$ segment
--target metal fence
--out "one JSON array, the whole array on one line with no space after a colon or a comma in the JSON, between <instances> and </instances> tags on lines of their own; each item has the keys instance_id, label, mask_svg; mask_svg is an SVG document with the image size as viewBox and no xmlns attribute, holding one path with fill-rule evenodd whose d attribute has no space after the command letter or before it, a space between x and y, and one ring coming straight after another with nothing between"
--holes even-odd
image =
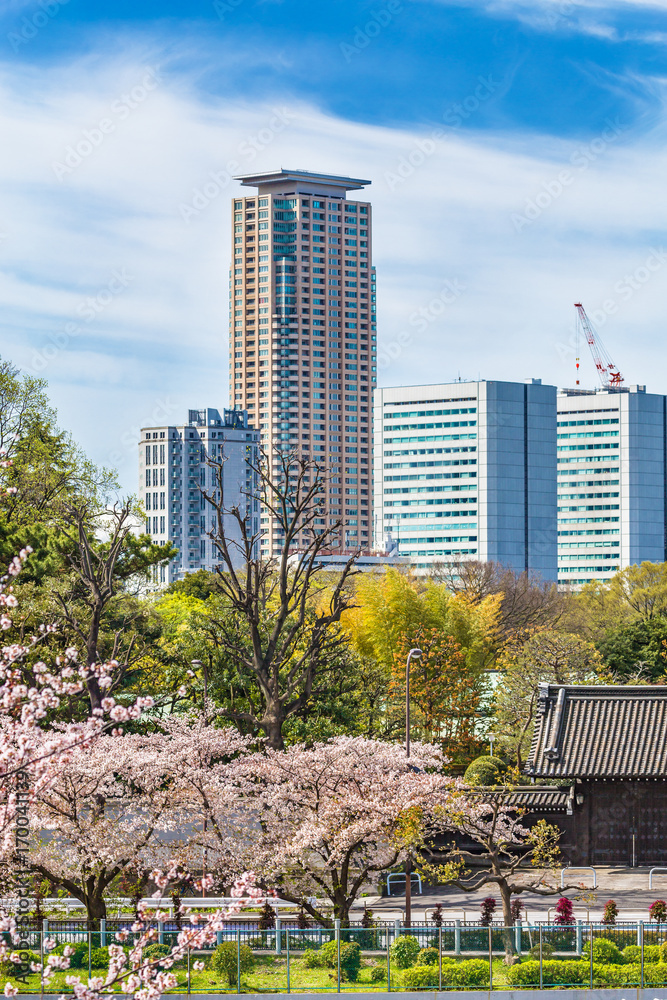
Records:
<instances>
[{"instance_id":1,"label":"metal fence","mask_svg":"<svg viewBox=\"0 0 667 1000\"><path fill-rule=\"evenodd\" d=\"M644 923L555 925L518 923L512 927L467 925L458 922L405 927L397 923L373 927L298 928L278 923L274 929L259 930L254 922L228 922L207 951L190 954L173 968L178 983L174 993L385 992L530 988L629 986L667 986L667 924ZM62 928L48 924L45 930L32 929L23 934L37 960L45 958L44 940L55 940L59 951L66 943L76 948L68 975L102 976L108 963L107 945L114 942L116 925L127 921L107 921L100 929ZM177 929L165 921L157 924L159 943L167 949L176 942ZM598 940L622 950L632 946L627 953L605 962ZM47 992L58 994L74 992L60 972ZM226 963L212 965L212 950L225 944ZM39 975L34 974L25 988L34 993L42 992ZM193 969L194 957L207 960L204 972ZM7 977L0 976L0 992ZM0 936L10 944L7 933ZM345 947L355 942L360 948Z\"/></svg>"}]
</instances>

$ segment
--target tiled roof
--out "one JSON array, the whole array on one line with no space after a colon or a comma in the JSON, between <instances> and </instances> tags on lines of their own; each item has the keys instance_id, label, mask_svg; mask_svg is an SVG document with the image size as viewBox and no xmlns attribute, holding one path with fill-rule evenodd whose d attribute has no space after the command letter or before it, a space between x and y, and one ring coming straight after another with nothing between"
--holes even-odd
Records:
<instances>
[{"instance_id":1,"label":"tiled roof","mask_svg":"<svg viewBox=\"0 0 667 1000\"><path fill-rule=\"evenodd\" d=\"M473 798L477 795L488 801L497 797L506 805L524 810L529 813L545 812L549 813L571 811L574 798L575 785L568 785L559 787L554 785L519 785L508 793L503 787L493 786L474 786L468 789L468 794Z\"/></svg>"},{"instance_id":2,"label":"tiled roof","mask_svg":"<svg viewBox=\"0 0 667 1000\"><path fill-rule=\"evenodd\" d=\"M549 787L529 786L527 787L517 787L510 797L509 801L511 805L524 809L529 813L546 812L550 813L557 812L566 812L571 804L571 786L563 787Z\"/></svg>"},{"instance_id":3,"label":"tiled roof","mask_svg":"<svg viewBox=\"0 0 667 1000\"><path fill-rule=\"evenodd\" d=\"M539 778L667 778L667 686L571 686L539 684L538 711L526 773Z\"/></svg>"}]
</instances>

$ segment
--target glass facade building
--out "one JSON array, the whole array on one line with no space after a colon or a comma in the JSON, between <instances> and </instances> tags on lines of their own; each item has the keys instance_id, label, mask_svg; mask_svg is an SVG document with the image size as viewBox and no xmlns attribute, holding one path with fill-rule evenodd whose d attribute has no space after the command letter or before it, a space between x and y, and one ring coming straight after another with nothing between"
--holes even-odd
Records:
<instances>
[{"instance_id":1,"label":"glass facade building","mask_svg":"<svg viewBox=\"0 0 667 1000\"><path fill-rule=\"evenodd\" d=\"M619 570L643 561L660 562L667 560L665 537L667 521L666 396L646 393L644 385L612 390L565 389L558 393L558 580L561 585L580 586L593 579L606 580Z\"/></svg>"},{"instance_id":2,"label":"glass facade building","mask_svg":"<svg viewBox=\"0 0 667 1000\"><path fill-rule=\"evenodd\" d=\"M375 453L374 517L376 546L396 549L423 572L435 564L467 560L492 561L554 581L557 575L556 492L556 388L533 380L525 383L486 381L377 389L374 397Z\"/></svg>"}]
</instances>

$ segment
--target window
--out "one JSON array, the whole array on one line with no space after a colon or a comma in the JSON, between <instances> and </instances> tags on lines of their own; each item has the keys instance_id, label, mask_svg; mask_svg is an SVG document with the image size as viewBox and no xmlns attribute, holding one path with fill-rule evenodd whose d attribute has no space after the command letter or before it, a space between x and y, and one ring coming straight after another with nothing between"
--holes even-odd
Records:
<instances>
[{"instance_id":1,"label":"window","mask_svg":"<svg viewBox=\"0 0 667 1000\"><path fill-rule=\"evenodd\" d=\"M153 464L158 464L158 447L157 445L153 445Z\"/></svg>"},{"instance_id":2,"label":"window","mask_svg":"<svg viewBox=\"0 0 667 1000\"><path fill-rule=\"evenodd\" d=\"M150 493L146 493L145 500L145 508L147 511L151 509L151 495Z\"/></svg>"},{"instance_id":3,"label":"window","mask_svg":"<svg viewBox=\"0 0 667 1000\"><path fill-rule=\"evenodd\" d=\"M165 531L165 516L160 516L160 532L162 535Z\"/></svg>"},{"instance_id":4,"label":"window","mask_svg":"<svg viewBox=\"0 0 667 1000\"><path fill-rule=\"evenodd\" d=\"M151 476L150 469L146 469L145 474L145 483L146 487L150 487L151 483Z\"/></svg>"},{"instance_id":5,"label":"window","mask_svg":"<svg viewBox=\"0 0 667 1000\"><path fill-rule=\"evenodd\" d=\"M160 509L164 510L165 508L165 492L161 492L160 495Z\"/></svg>"},{"instance_id":6,"label":"window","mask_svg":"<svg viewBox=\"0 0 667 1000\"><path fill-rule=\"evenodd\" d=\"M164 465L165 459L165 446L166 445L162 444L159 446L160 450L160 463Z\"/></svg>"},{"instance_id":7,"label":"window","mask_svg":"<svg viewBox=\"0 0 667 1000\"><path fill-rule=\"evenodd\" d=\"M151 449L150 445L146 445L146 456L145 460L147 465L150 464L151 458Z\"/></svg>"},{"instance_id":8,"label":"window","mask_svg":"<svg viewBox=\"0 0 667 1000\"><path fill-rule=\"evenodd\" d=\"M159 517L155 516L152 519L152 526L153 534L158 534L158 518Z\"/></svg>"}]
</instances>

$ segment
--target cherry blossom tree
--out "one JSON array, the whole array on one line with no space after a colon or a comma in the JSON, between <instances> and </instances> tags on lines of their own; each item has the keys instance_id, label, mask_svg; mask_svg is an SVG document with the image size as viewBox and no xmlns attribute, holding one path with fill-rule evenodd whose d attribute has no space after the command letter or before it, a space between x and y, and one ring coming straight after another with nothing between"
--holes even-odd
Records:
<instances>
[{"instance_id":1,"label":"cherry blossom tree","mask_svg":"<svg viewBox=\"0 0 667 1000\"><path fill-rule=\"evenodd\" d=\"M74 747L58 764L57 774L46 784L35 791L30 810L30 869L68 892L86 906L88 918L93 925L106 916L105 893L116 878L130 867L148 870L177 850L186 835L178 813L179 793L168 742L158 734L147 736L133 734L117 735L103 734L86 747Z\"/></svg>"},{"instance_id":2,"label":"cherry blossom tree","mask_svg":"<svg viewBox=\"0 0 667 1000\"><path fill-rule=\"evenodd\" d=\"M440 881L468 892L496 886L501 896L504 928L514 926L516 910L513 906L513 898L527 892L543 896L555 895L562 891L554 877L560 862L559 830L542 819L529 829L522 821L526 810L517 806L514 788L509 782L504 786L475 789L466 788L460 782L455 794L450 797L447 810L437 809L445 829L477 844L476 851L462 849L456 843L438 852L438 862L427 859L435 854L432 848L426 850L418 867L426 874L434 875ZM514 948L512 935L508 932L505 936L506 961L510 961Z\"/></svg>"},{"instance_id":3,"label":"cherry blossom tree","mask_svg":"<svg viewBox=\"0 0 667 1000\"><path fill-rule=\"evenodd\" d=\"M81 832L88 836L85 864L96 859L108 868L117 862L103 836L132 838L134 855L150 844L151 823L165 814L165 788L156 781L169 772L168 748L161 766L157 764L159 738L124 736L118 724L136 718L154 703L151 697L140 698L131 706L119 706L107 693L117 663L78 665L76 651L70 649L51 666L39 661L33 668L34 683L28 688L19 669L22 659L33 652L52 627L43 625L26 643L3 648L0 663L0 853L15 860L20 871L43 871L57 859L55 836L71 854L61 861L76 870L71 851ZM200 926L196 921L179 933L177 943L169 955L159 959L144 958L144 948L157 939L158 931L147 922L151 912L141 912L131 931L118 933L119 944L111 945L108 975L83 982L73 975L67 981L78 1000L95 1000L116 987L136 1000L154 1000L177 983L171 967L189 952L213 943L226 915L248 903L261 904L267 898L250 872L237 879L231 893L237 900L226 910L209 915ZM63 699L91 690L88 683L93 673L100 691L99 705L85 721L50 728L45 721L50 710L59 707ZM17 604L11 585L31 552L26 549L13 559L6 576L0 579L0 629L11 628L11 613ZM18 918L0 911L0 962L9 958L21 967L20 952L10 949L23 947ZM48 987L56 970L69 968L69 954L54 956L55 940L44 941L45 961L31 964L30 971L40 973L43 990ZM127 799L130 781L141 780L140 807L128 815L110 811L108 801L118 792ZM185 876L179 864L173 863L165 870L154 870L149 877L157 886L156 899ZM54 834L30 855L26 838L33 815L33 834L48 829ZM70 783L76 787L80 803L84 802L83 819L73 816ZM146 809L145 797L149 792L158 799L151 815ZM6 997L18 994L18 987L8 981L3 989ZM131 933L133 940L128 955L122 945ZM101 776L94 775L94 765L103 765ZM204 877L198 885L202 890L211 884ZM141 776L146 765L149 773Z\"/></svg>"},{"instance_id":4,"label":"cherry blossom tree","mask_svg":"<svg viewBox=\"0 0 667 1000\"><path fill-rule=\"evenodd\" d=\"M351 906L366 883L405 858L408 847L420 840L435 823L434 806L439 803L444 813L453 782L443 771L444 759L437 747L415 743L409 760L401 746L357 737L339 737L309 746L296 744L284 750L267 749L240 758L235 765L235 780L242 791L237 804L236 821L244 830L244 837L235 837L236 864L239 858L282 897L297 904L326 927L333 921L322 905L313 901L313 897L323 897L331 904L333 915L348 925ZM229 827L223 832L211 811L211 855L223 866L229 866Z\"/></svg>"}]
</instances>

